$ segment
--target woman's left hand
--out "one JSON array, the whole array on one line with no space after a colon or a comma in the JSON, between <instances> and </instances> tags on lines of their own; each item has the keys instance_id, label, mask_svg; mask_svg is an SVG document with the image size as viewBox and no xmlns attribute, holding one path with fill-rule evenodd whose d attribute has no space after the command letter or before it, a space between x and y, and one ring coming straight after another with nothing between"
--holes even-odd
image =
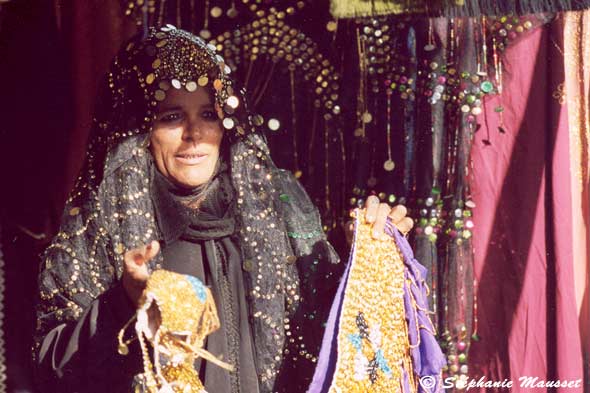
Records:
<instances>
[{"instance_id":1,"label":"woman's left hand","mask_svg":"<svg viewBox=\"0 0 590 393\"><path fill-rule=\"evenodd\" d=\"M393 223L400 232L405 235L411 230L414 224L413 220L409 217L407 217L407 210L405 206L401 205L397 205L392 208L387 203L380 203L379 198L373 195L368 197L365 206L365 218L366 222L371 223L373 229L372 234L374 239L380 239L385 237L385 224L388 217L392 220Z\"/></svg>"}]
</instances>

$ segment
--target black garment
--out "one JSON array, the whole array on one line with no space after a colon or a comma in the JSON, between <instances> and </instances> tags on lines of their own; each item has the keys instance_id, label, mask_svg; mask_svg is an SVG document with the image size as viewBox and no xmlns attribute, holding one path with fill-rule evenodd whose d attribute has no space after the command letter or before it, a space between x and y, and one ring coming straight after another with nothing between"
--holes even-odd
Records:
<instances>
[{"instance_id":1,"label":"black garment","mask_svg":"<svg viewBox=\"0 0 590 393\"><path fill-rule=\"evenodd\" d=\"M201 378L208 391L219 393L257 393L259 389L253 350L252 334L249 322L241 265L241 254L234 237L235 225L232 208L233 192L226 171L219 173L207 189L206 198L196 213L185 207L181 201L191 196L174 186L154 169L152 173L152 195L158 224L163 239L162 248L165 269L197 277L210 287L215 300L222 327L207 338L206 349L216 356L234 365L236 371L231 373L208 362L196 362ZM62 324L50 331L43 340L38 357L40 361L39 378L42 390L48 392L129 392L134 374L142 372L141 352L136 343L130 344L130 354L124 357L117 353L117 334L124 324L134 315L135 309L127 297L121 285L117 284L93 301L77 321Z\"/></svg>"},{"instance_id":2,"label":"black garment","mask_svg":"<svg viewBox=\"0 0 590 393\"><path fill-rule=\"evenodd\" d=\"M211 363L198 360L196 366L207 391L223 393L258 393L259 389L256 371L252 333L249 322L246 295L242 271L241 254L237 241L234 235L235 227L233 197L233 191L229 177L223 167L205 191L198 190L199 194L205 193L205 198L197 210L187 208L185 204L191 200L191 194L175 186L156 170L152 170L153 191L152 196L155 208L157 221L163 240L163 268L172 271L197 277L210 288L216 305L221 324L220 329L208 336L205 347L208 351L234 366L235 371L230 372Z\"/></svg>"},{"instance_id":3,"label":"black garment","mask_svg":"<svg viewBox=\"0 0 590 393\"><path fill-rule=\"evenodd\" d=\"M122 286L120 282L94 300L78 320L58 325L44 337L38 356L37 381L41 392L78 392L83 393L102 392L125 393L130 392L133 376L143 370L141 359L141 351L136 340L129 345L129 355L125 356L119 355L117 351L117 334L124 324L134 315L135 311Z\"/></svg>"}]
</instances>

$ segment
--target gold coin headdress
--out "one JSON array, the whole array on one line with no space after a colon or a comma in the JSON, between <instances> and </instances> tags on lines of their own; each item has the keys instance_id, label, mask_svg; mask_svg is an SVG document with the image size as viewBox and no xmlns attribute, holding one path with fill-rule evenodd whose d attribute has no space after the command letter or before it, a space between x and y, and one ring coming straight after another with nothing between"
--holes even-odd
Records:
<instances>
[{"instance_id":1,"label":"gold coin headdress","mask_svg":"<svg viewBox=\"0 0 590 393\"><path fill-rule=\"evenodd\" d=\"M106 139L112 144L115 140L137 133L149 132L157 110L158 104L166 99L167 95L173 89L193 92L199 89L206 89L215 98L215 109L225 129L232 132L230 136L240 136L246 134L252 126L245 107L244 92L239 90L229 76L231 69L217 52L215 46L206 43L199 37L171 25L167 25L159 29L150 28L145 37L138 35L131 39L117 55L107 76L108 94L102 94L107 97L107 102L101 102L97 119L100 129L106 130Z\"/></svg>"}]
</instances>

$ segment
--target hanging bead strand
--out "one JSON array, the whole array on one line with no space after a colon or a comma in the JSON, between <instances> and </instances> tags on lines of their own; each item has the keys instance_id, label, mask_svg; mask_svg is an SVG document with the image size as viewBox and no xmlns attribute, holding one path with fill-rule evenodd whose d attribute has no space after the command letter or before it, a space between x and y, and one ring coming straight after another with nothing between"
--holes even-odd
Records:
<instances>
[{"instance_id":1,"label":"hanging bead strand","mask_svg":"<svg viewBox=\"0 0 590 393\"><path fill-rule=\"evenodd\" d=\"M499 50L495 36L493 36L492 40L493 48L493 57L495 73L495 78L496 88L499 98L500 104L495 108L495 112L499 114L499 124L498 129L500 133L505 133L505 129L503 115L504 108L503 105L503 99L502 94L503 90L502 71L502 63L501 59L499 55Z\"/></svg>"},{"instance_id":2,"label":"hanging bead strand","mask_svg":"<svg viewBox=\"0 0 590 393\"><path fill-rule=\"evenodd\" d=\"M298 134L297 129L297 119L295 89L295 69L290 69L290 87L291 109L292 136L293 152L293 162L294 174L297 179L301 178L302 173L299 167L298 148L297 138Z\"/></svg>"},{"instance_id":3,"label":"hanging bead strand","mask_svg":"<svg viewBox=\"0 0 590 393\"><path fill-rule=\"evenodd\" d=\"M478 75L483 76L488 75L488 64L487 60L488 56L487 39L487 28L486 17L482 16L480 25L481 37L481 56L480 61L478 64Z\"/></svg>"},{"instance_id":4,"label":"hanging bead strand","mask_svg":"<svg viewBox=\"0 0 590 393\"><path fill-rule=\"evenodd\" d=\"M205 6L203 20L203 27L200 31L199 33L200 37L204 39L205 40L209 40L211 37L211 33L209 29L209 24L210 4L210 0L205 0Z\"/></svg>"},{"instance_id":5,"label":"hanging bead strand","mask_svg":"<svg viewBox=\"0 0 590 393\"><path fill-rule=\"evenodd\" d=\"M181 2L183 0L176 0L176 25L178 28L182 28L182 21Z\"/></svg>"},{"instance_id":6,"label":"hanging bead strand","mask_svg":"<svg viewBox=\"0 0 590 393\"><path fill-rule=\"evenodd\" d=\"M388 158L383 165L384 169L388 172L394 171L395 165L392 156L391 131L391 97L392 93L391 89L386 89L387 98L386 121L387 145L387 154Z\"/></svg>"},{"instance_id":7,"label":"hanging bead strand","mask_svg":"<svg viewBox=\"0 0 590 393\"><path fill-rule=\"evenodd\" d=\"M160 27L164 25L165 15L166 4L166 0L161 0L159 4L158 16L157 23L158 27Z\"/></svg>"}]
</instances>

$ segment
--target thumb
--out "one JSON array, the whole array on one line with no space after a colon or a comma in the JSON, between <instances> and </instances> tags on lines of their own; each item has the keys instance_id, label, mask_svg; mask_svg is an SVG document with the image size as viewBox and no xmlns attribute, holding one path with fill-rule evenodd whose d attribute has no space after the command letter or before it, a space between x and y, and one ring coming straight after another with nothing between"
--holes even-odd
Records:
<instances>
[{"instance_id":1,"label":"thumb","mask_svg":"<svg viewBox=\"0 0 590 393\"><path fill-rule=\"evenodd\" d=\"M138 248L131 250L126 253L125 258L128 262L127 263L133 262L135 265L140 266L153 258L159 251L160 247L158 241L153 241L148 244Z\"/></svg>"},{"instance_id":2,"label":"thumb","mask_svg":"<svg viewBox=\"0 0 590 393\"><path fill-rule=\"evenodd\" d=\"M154 258L158 253L160 249L160 245L158 241L154 240L147 245L145 247L146 250L144 255L145 259L144 262L146 262Z\"/></svg>"}]
</instances>

